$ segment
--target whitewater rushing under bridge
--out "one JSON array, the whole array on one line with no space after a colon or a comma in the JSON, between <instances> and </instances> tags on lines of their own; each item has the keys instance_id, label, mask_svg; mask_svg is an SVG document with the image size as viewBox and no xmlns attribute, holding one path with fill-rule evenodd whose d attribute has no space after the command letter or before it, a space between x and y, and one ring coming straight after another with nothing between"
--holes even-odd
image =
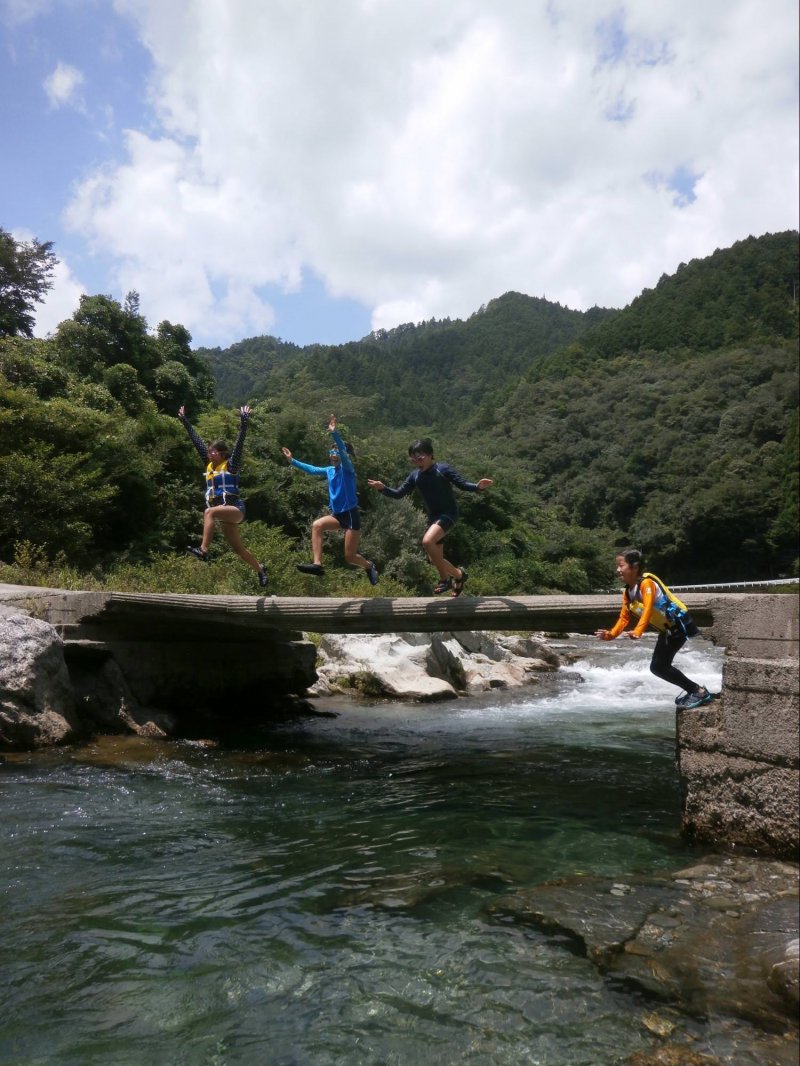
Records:
<instances>
[{"instance_id":1,"label":"whitewater rushing under bridge","mask_svg":"<svg viewBox=\"0 0 800 1066\"><path fill-rule=\"evenodd\" d=\"M34 616L53 627L63 638L65 662L74 685L91 685L85 701L117 705L116 718L131 722L131 699L144 709L165 707L190 730L206 708L229 720L238 710L259 718L269 714L269 701L284 694L303 694L315 679L316 648L302 633L446 632L484 630L589 633L615 620L621 593L581 596L504 596L434 599L377 597L364 599L182 595L71 591L0 585L0 608ZM696 591L680 594L703 633L725 649L722 698L697 710L675 715L684 830L701 839L724 846L735 843L785 857L797 857L800 762L798 755L798 597L792 594ZM0 659L14 657L14 648L0 647ZM0 688L0 721L4 712L4 694Z\"/></svg>"}]
</instances>

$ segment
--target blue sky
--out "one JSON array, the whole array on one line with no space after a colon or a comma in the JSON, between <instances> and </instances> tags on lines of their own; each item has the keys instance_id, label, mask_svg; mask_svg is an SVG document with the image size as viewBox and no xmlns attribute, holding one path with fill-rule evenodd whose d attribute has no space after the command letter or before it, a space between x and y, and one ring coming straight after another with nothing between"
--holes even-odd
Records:
<instances>
[{"instance_id":1,"label":"blue sky","mask_svg":"<svg viewBox=\"0 0 800 1066\"><path fill-rule=\"evenodd\" d=\"M52 240L60 262L54 288L36 323L42 336L71 314L81 293L139 291L142 312L153 327L164 318L186 325L197 344L224 345L267 332L297 343L337 343L409 321L466 316L496 296L513 289L575 307L622 306L682 263L748 236L798 227L798 26L794 0L711 0L654 4L569 0L501 0L497 5L457 0L433 6L420 0L315 0L293 5L278 0L0 0L0 226L22 239Z\"/></svg>"}]
</instances>

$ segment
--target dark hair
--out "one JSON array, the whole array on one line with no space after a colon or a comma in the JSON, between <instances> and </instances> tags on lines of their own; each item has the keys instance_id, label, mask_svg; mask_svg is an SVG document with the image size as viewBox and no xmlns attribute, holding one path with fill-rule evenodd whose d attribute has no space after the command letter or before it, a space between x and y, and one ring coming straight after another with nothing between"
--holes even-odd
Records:
<instances>
[{"instance_id":1,"label":"dark hair","mask_svg":"<svg viewBox=\"0 0 800 1066\"><path fill-rule=\"evenodd\" d=\"M623 557L626 563L631 566L635 566L641 571L645 565L644 557L641 551L634 547L626 547L618 549L615 553L617 557Z\"/></svg>"},{"instance_id":2,"label":"dark hair","mask_svg":"<svg viewBox=\"0 0 800 1066\"><path fill-rule=\"evenodd\" d=\"M228 457L230 453L229 447L225 441L220 439L211 442L208 446L209 449L213 449Z\"/></svg>"},{"instance_id":3,"label":"dark hair","mask_svg":"<svg viewBox=\"0 0 800 1066\"><path fill-rule=\"evenodd\" d=\"M355 458L355 452L353 447L351 443L347 441L343 441L345 448L347 452L351 457ZM329 450L329 452L336 450L338 453L338 449L334 443Z\"/></svg>"},{"instance_id":4,"label":"dark hair","mask_svg":"<svg viewBox=\"0 0 800 1066\"><path fill-rule=\"evenodd\" d=\"M408 453L410 456L414 454L420 454L433 456L434 453L432 441L428 438L422 438L411 443L408 449Z\"/></svg>"}]
</instances>

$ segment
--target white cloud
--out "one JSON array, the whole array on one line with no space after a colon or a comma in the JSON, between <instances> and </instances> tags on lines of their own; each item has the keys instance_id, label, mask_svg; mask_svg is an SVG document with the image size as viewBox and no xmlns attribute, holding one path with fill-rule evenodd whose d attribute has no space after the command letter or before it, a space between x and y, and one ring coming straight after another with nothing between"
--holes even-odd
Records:
<instances>
[{"instance_id":1,"label":"white cloud","mask_svg":"<svg viewBox=\"0 0 800 1066\"><path fill-rule=\"evenodd\" d=\"M59 62L53 72L45 79L44 86L50 104L55 108L66 106L70 106L82 111L85 107L82 90L85 79L83 73L78 69L63 62Z\"/></svg>"},{"instance_id":2,"label":"white cloud","mask_svg":"<svg viewBox=\"0 0 800 1066\"><path fill-rule=\"evenodd\" d=\"M31 21L52 5L53 0L0 0L0 20L9 25L16 25Z\"/></svg>"},{"instance_id":3,"label":"white cloud","mask_svg":"<svg viewBox=\"0 0 800 1066\"><path fill-rule=\"evenodd\" d=\"M53 285L45 299L38 307L35 318L34 336L43 338L54 332L60 323L71 317L78 307L80 298L86 291L83 285L73 276L69 267L60 260L56 265L52 277Z\"/></svg>"},{"instance_id":4,"label":"white cloud","mask_svg":"<svg viewBox=\"0 0 800 1066\"><path fill-rule=\"evenodd\" d=\"M69 211L69 223L117 261L120 287L138 289L150 320L180 321L206 342L224 342L271 329L275 314L259 293L266 283L296 290L304 271L314 271L333 295L349 296L372 307L375 328L432 317L463 316L511 288L578 307L623 305L663 273L744 237L798 226L797 15L795 0L672 0L671 4L506 0L496 5L460 0L434 6L422 0L346 0L313 6L270 0L189 0L181 5L152 0L117 0L116 8L132 20L155 63L150 95L162 128L128 132L126 161L92 174L77 190ZM680 168L698 175L693 202L680 201L666 179Z\"/></svg>"}]
</instances>

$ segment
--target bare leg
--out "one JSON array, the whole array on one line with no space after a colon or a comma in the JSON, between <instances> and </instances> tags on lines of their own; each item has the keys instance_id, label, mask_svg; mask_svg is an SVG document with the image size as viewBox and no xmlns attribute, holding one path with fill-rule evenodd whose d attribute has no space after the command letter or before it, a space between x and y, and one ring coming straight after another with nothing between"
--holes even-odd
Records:
<instances>
[{"instance_id":1,"label":"bare leg","mask_svg":"<svg viewBox=\"0 0 800 1066\"><path fill-rule=\"evenodd\" d=\"M238 521L222 520L218 520L220 525L221 530L226 540L236 554L249 566L259 574L261 570L261 566L257 559L246 549L242 541L238 526L241 521L241 515L238 509L232 508L230 510L237 510L239 517Z\"/></svg>"},{"instance_id":2,"label":"bare leg","mask_svg":"<svg viewBox=\"0 0 800 1066\"><path fill-rule=\"evenodd\" d=\"M203 534L200 549L203 553L207 554L214 536L215 528L215 517L214 512L217 508L207 508L204 513L203 518Z\"/></svg>"},{"instance_id":3,"label":"bare leg","mask_svg":"<svg viewBox=\"0 0 800 1066\"><path fill-rule=\"evenodd\" d=\"M314 521L312 525L311 538L313 561L315 565L322 565L323 539L324 532L340 530L341 528L337 519L330 515L326 515Z\"/></svg>"},{"instance_id":4,"label":"bare leg","mask_svg":"<svg viewBox=\"0 0 800 1066\"><path fill-rule=\"evenodd\" d=\"M358 553L358 547L360 542L361 530L344 530L344 553L346 563L351 566L359 566L368 571L372 565L371 562Z\"/></svg>"},{"instance_id":5,"label":"bare leg","mask_svg":"<svg viewBox=\"0 0 800 1066\"><path fill-rule=\"evenodd\" d=\"M446 532L438 523L433 523L423 535L422 544L431 563L436 569L442 579L450 578L457 579L461 577L461 569L456 567L444 558L442 542Z\"/></svg>"}]
</instances>

